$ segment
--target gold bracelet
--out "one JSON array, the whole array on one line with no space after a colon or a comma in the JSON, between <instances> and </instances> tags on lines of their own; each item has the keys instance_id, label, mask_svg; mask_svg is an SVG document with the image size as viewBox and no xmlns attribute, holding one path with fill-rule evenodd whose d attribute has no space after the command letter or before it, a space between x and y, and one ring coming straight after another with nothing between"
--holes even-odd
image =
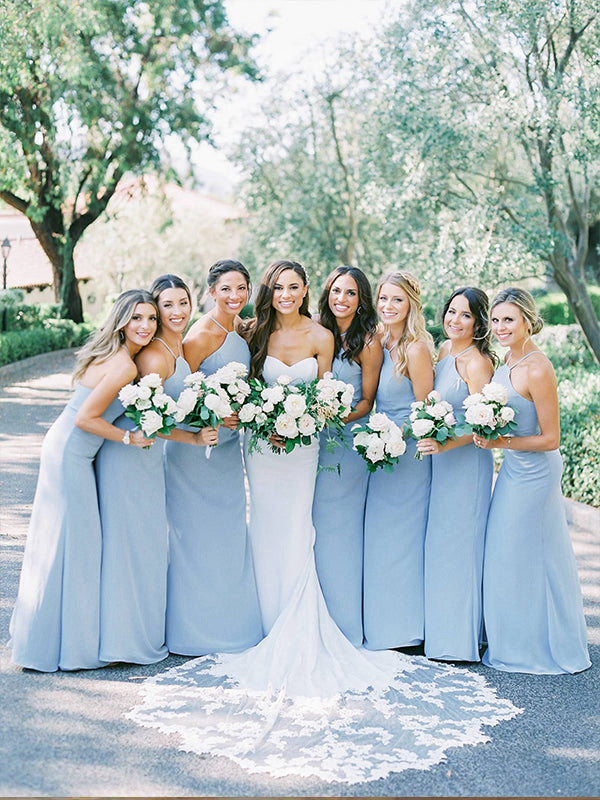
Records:
<instances>
[{"instance_id":1,"label":"gold bracelet","mask_svg":"<svg viewBox=\"0 0 600 800\"><path fill-rule=\"evenodd\" d=\"M507 449L510 449L511 447L512 436L508 436L507 439Z\"/></svg>"}]
</instances>

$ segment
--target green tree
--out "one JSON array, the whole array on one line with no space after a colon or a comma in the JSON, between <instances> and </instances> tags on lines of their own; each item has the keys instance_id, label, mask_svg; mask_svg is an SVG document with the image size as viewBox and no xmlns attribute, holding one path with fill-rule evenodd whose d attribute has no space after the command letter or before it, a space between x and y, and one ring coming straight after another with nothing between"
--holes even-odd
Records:
<instances>
[{"instance_id":1,"label":"green tree","mask_svg":"<svg viewBox=\"0 0 600 800\"><path fill-rule=\"evenodd\" d=\"M82 319L81 301L74 272L73 251L84 231L102 214L124 173L166 168L164 141L175 135L186 145L209 136L208 113L227 73L233 71L257 78L256 71L247 54L252 41L235 33L229 25L222 0L57 0L51 3L32 0L4 0L0 26L0 198L29 217L33 229L52 266L55 292L65 315L77 321Z\"/></svg>"}]
</instances>

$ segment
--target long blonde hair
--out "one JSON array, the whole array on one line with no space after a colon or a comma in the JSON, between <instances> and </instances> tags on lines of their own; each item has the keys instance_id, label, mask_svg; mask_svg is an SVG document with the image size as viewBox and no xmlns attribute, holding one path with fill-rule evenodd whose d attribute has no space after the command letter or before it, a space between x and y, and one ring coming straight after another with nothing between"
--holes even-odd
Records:
<instances>
[{"instance_id":1,"label":"long blonde hair","mask_svg":"<svg viewBox=\"0 0 600 800\"><path fill-rule=\"evenodd\" d=\"M434 339L426 329L420 296L420 286L416 277L406 271L394 271L381 278L377 288L376 299L378 303L381 287L386 283L399 287L406 293L409 301L409 310L406 320L404 330L396 346L398 359L394 367L394 375L400 381L405 374L408 362L407 350L409 345L415 341L422 341L427 345L433 363L435 355ZM384 347L389 340L391 334L387 325L382 322L384 334L382 343Z\"/></svg>"},{"instance_id":2,"label":"long blonde hair","mask_svg":"<svg viewBox=\"0 0 600 800\"><path fill-rule=\"evenodd\" d=\"M155 301L149 292L139 289L131 289L120 294L115 301L107 319L103 325L92 334L90 338L78 353L76 366L71 379L74 383L81 379L88 367L94 362L100 363L105 361L117 352L123 343L122 329L129 323L138 304L145 303L152 305L156 310L158 319L158 309Z\"/></svg>"}]
</instances>

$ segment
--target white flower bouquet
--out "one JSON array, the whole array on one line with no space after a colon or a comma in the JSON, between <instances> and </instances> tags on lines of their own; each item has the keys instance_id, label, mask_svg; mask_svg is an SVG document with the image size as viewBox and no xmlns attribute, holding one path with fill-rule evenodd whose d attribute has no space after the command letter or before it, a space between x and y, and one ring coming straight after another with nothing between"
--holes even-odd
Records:
<instances>
[{"instance_id":1,"label":"white flower bouquet","mask_svg":"<svg viewBox=\"0 0 600 800\"><path fill-rule=\"evenodd\" d=\"M411 404L411 412L408 420L405 424L405 434L417 440L427 438L433 439L443 445L447 440L456 438L456 421L451 404L443 400L439 392L434 390L429 393L424 401L417 401ZM417 450L414 458L421 461L423 457L421 452Z\"/></svg>"},{"instance_id":2,"label":"white flower bouquet","mask_svg":"<svg viewBox=\"0 0 600 800\"><path fill-rule=\"evenodd\" d=\"M310 444L313 438L325 427L343 431L343 418L350 412L354 389L351 385L335 379L327 372L324 378L297 385L292 384L290 376L282 374L271 387L257 378L249 381L251 391L239 410L240 426L250 432L249 445L250 452L260 449L259 441L268 441L272 451L289 453L297 446ZM275 434L285 442L285 448L278 448L269 440Z\"/></svg>"},{"instance_id":3,"label":"white flower bouquet","mask_svg":"<svg viewBox=\"0 0 600 800\"><path fill-rule=\"evenodd\" d=\"M406 445L400 428L382 412L371 414L368 421L364 425L356 424L352 427L353 434L353 446L365 461L369 472L375 472L378 468L382 468L387 472L392 472L394 467L398 462L398 458L406 452Z\"/></svg>"},{"instance_id":4,"label":"white flower bouquet","mask_svg":"<svg viewBox=\"0 0 600 800\"><path fill-rule=\"evenodd\" d=\"M163 390L162 380L157 373L151 373L142 377L137 384L128 384L121 389L118 396L125 409L125 416L131 419L147 438L154 438L158 432L167 436L176 424L178 407L176 402L167 394Z\"/></svg>"},{"instance_id":5,"label":"white flower bouquet","mask_svg":"<svg viewBox=\"0 0 600 800\"><path fill-rule=\"evenodd\" d=\"M461 419L460 431L461 435L474 433L488 440L493 440L499 437L508 435L517 425L515 421L515 410L507 404L507 395L506 388L498 382L491 382L483 387L480 393L470 395L462 402L465 410L464 423Z\"/></svg>"},{"instance_id":6,"label":"white flower bouquet","mask_svg":"<svg viewBox=\"0 0 600 800\"><path fill-rule=\"evenodd\" d=\"M250 393L250 386L246 380L247 368L244 364L237 362L230 362L208 377L199 371L185 377L186 388L181 392L177 402L178 410L176 418L178 422L194 428L217 427L223 423L224 419L238 410Z\"/></svg>"}]
</instances>

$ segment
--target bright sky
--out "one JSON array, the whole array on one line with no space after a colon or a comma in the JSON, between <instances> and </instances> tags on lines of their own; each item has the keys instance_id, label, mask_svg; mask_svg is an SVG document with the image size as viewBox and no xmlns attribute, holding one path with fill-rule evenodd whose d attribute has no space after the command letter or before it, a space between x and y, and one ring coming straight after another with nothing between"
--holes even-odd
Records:
<instances>
[{"instance_id":1,"label":"bright sky","mask_svg":"<svg viewBox=\"0 0 600 800\"><path fill-rule=\"evenodd\" d=\"M323 44L329 40L334 41L345 33L365 32L379 22L387 8L398 7L400 0L225 0L226 9L233 28L245 33L260 33L262 40L252 53L266 76L282 71L289 72L296 71L301 75L315 73L321 70L326 50ZM220 111L216 120L216 139L225 138L247 119L253 104L259 102L262 95L270 90L268 79L262 86L245 86L243 98L239 96ZM215 170L233 180L236 174L235 169L222 155L206 145L201 145L193 161L203 170Z\"/></svg>"}]
</instances>

